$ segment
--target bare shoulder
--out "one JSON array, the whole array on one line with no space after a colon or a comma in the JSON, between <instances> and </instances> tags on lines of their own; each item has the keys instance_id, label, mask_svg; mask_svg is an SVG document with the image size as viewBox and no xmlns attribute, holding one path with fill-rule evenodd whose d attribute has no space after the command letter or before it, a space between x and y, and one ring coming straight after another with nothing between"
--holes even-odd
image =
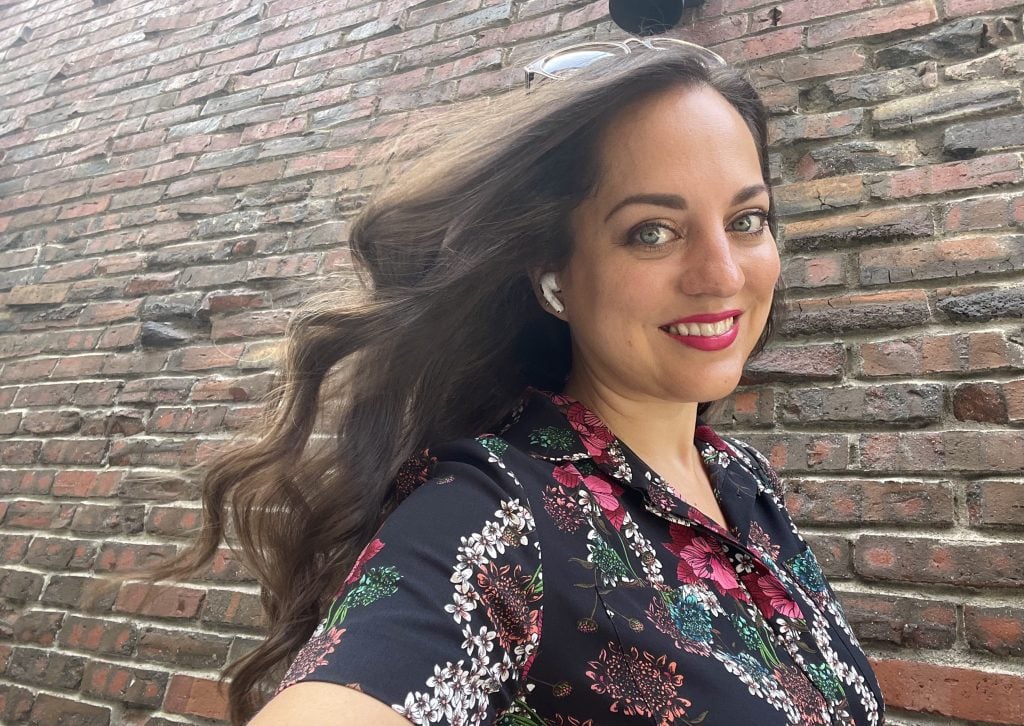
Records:
<instances>
[{"instance_id":1,"label":"bare shoulder","mask_svg":"<svg viewBox=\"0 0 1024 726\"><path fill-rule=\"evenodd\" d=\"M276 696L249 722L251 726L307 726L311 724L336 724L340 726L373 723L382 726L408 726L409 722L387 705L368 695L348 687L326 682L307 681L290 686Z\"/></svg>"}]
</instances>

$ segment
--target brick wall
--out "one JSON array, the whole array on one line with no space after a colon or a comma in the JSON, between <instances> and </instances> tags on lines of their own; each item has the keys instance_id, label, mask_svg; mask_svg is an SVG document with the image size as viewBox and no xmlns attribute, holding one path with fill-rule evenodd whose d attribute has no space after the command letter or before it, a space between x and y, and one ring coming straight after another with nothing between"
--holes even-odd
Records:
<instances>
[{"instance_id":1,"label":"brick wall","mask_svg":"<svg viewBox=\"0 0 1024 726\"><path fill-rule=\"evenodd\" d=\"M226 552L194 583L156 588L132 582L106 589L93 573L118 572L173 552L199 520L190 486L128 484L125 473L192 464L249 418L270 380L269 362L290 310L314 288L346 279L346 223L368 190L352 164L420 109L518 86L522 64L545 50L580 40L622 35L608 20L606 2L535 0L144 2L128 0L0 0L0 691L0 720L7 723L176 724L218 719L225 712L214 682L218 670L259 638L256 587ZM769 454L789 480L788 503L822 561L879 673L894 724L1024 723L1024 270L1024 48L1020 0L711 0L675 31L748 66L772 108L772 164L784 221L785 278L794 304L780 345L750 368L749 385L726 407L727 424Z\"/></svg>"}]
</instances>

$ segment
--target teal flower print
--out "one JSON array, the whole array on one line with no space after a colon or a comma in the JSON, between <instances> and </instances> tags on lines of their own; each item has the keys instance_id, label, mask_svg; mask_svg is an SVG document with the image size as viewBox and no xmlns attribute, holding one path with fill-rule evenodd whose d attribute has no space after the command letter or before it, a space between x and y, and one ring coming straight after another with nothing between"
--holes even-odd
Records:
<instances>
[{"instance_id":1,"label":"teal flower print","mask_svg":"<svg viewBox=\"0 0 1024 726\"><path fill-rule=\"evenodd\" d=\"M691 592L684 592L680 589L676 589L666 595L666 604L673 621L680 634L689 640L700 643L710 643L713 637L711 616L695 594Z\"/></svg>"},{"instance_id":2,"label":"teal flower print","mask_svg":"<svg viewBox=\"0 0 1024 726\"><path fill-rule=\"evenodd\" d=\"M807 589L815 593L821 593L826 591L825 580L818 563L813 553L809 548L790 559L787 564L794 574Z\"/></svg>"},{"instance_id":3,"label":"teal flower print","mask_svg":"<svg viewBox=\"0 0 1024 726\"><path fill-rule=\"evenodd\" d=\"M594 564L601 576L604 584L611 586L621 581L627 581L633 579L629 570L617 552L606 544L602 538L592 538L587 547L589 552L588 561Z\"/></svg>"},{"instance_id":4,"label":"teal flower print","mask_svg":"<svg viewBox=\"0 0 1024 726\"><path fill-rule=\"evenodd\" d=\"M807 669L812 681L819 690L831 701L837 701L841 700L845 697L845 693L840 682L831 667L826 663L810 664Z\"/></svg>"}]
</instances>

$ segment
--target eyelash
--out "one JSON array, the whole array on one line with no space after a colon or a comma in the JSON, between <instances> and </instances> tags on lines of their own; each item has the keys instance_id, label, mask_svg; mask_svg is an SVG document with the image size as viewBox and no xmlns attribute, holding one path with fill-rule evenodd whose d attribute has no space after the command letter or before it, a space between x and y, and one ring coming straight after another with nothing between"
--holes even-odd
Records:
<instances>
[{"instance_id":1,"label":"eyelash","mask_svg":"<svg viewBox=\"0 0 1024 726\"><path fill-rule=\"evenodd\" d=\"M665 246L668 242L657 244L645 244L636 240L636 234L643 230L651 228L660 228L674 230L670 225L659 222L646 222L632 229L627 235L626 245L636 247L645 247L655 249ZM768 223L769 213L763 210L751 210L742 213L735 219L741 219L748 216L757 217L761 219L762 224L760 228L754 231L748 232L736 231L740 234L749 235L759 235L769 230Z\"/></svg>"}]
</instances>

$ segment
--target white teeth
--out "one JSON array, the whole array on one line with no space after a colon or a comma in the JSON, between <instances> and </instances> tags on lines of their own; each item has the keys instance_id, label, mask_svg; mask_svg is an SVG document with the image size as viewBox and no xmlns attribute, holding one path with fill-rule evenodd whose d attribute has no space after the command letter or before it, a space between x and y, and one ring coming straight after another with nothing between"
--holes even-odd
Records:
<instances>
[{"instance_id":1,"label":"white teeth","mask_svg":"<svg viewBox=\"0 0 1024 726\"><path fill-rule=\"evenodd\" d=\"M731 317L716 323L696 323L671 325L666 328L670 334L684 336L707 337L723 335L731 329L735 322L735 318Z\"/></svg>"}]
</instances>

